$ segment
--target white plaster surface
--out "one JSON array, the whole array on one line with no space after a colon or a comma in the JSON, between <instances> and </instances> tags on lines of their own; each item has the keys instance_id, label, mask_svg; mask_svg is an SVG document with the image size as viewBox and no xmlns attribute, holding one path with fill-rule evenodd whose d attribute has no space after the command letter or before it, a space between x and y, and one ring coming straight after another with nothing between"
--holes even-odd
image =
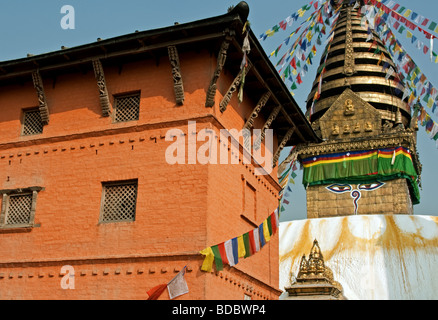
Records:
<instances>
[{"instance_id":1,"label":"white plaster surface","mask_svg":"<svg viewBox=\"0 0 438 320\"><path fill-rule=\"evenodd\" d=\"M303 255L308 256L314 240L318 240L326 264L333 271L334 279L342 285L344 296L350 300L359 299L363 300L374 299L438 299L438 217L413 215L358 215L351 216L311 219L283 222L280 225L280 290L291 285L291 278L297 275L300 260Z\"/></svg>"}]
</instances>

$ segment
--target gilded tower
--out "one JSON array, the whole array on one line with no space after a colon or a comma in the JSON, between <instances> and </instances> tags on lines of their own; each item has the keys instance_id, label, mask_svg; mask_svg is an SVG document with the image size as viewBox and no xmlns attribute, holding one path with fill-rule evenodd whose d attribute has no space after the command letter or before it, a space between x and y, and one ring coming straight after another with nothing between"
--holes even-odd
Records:
<instances>
[{"instance_id":1,"label":"gilded tower","mask_svg":"<svg viewBox=\"0 0 438 320\"><path fill-rule=\"evenodd\" d=\"M307 114L315 131L321 138L323 142L297 146L295 155L303 166L303 182L307 192L307 212L308 218L362 214L413 214L413 205L419 202L419 190L418 185L421 168L416 149L416 121L407 102L403 100L403 90L396 76L396 67L390 54L376 32L370 28L364 14L360 12L362 6L348 0L341 3L339 18L334 26L333 35L321 60L321 64L307 102Z\"/></svg>"}]
</instances>

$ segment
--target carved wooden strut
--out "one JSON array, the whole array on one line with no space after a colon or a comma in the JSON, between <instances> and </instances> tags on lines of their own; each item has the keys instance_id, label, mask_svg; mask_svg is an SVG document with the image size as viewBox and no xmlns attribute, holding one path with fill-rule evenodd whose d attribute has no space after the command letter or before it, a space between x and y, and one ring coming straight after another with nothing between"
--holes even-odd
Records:
<instances>
[{"instance_id":1,"label":"carved wooden strut","mask_svg":"<svg viewBox=\"0 0 438 320\"><path fill-rule=\"evenodd\" d=\"M233 38L231 36L227 35L221 45L221 46L218 57L217 64L214 74L212 78L207 92L206 99L205 107L212 107L214 106L215 98L217 87L217 82L221 72L225 64L226 59L227 57L227 53L229 46L230 42Z\"/></svg>"},{"instance_id":2,"label":"carved wooden strut","mask_svg":"<svg viewBox=\"0 0 438 320\"><path fill-rule=\"evenodd\" d=\"M168 51L169 59L172 69L172 73L174 85L174 89L176 102L179 105L183 105L185 97L184 94L184 89L183 82L180 69L180 63L177 48L174 46L168 46Z\"/></svg>"},{"instance_id":3,"label":"carved wooden strut","mask_svg":"<svg viewBox=\"0 0 438 320\"><path fill-rule=\"evenodd\" d=\"M273 157L273 161L272 166L275 167L276 163L278 160L281 152L286 145L289 140L292 136L296 128L297 127L293 127L289 129L278 147Z\"/></svg>"},{"instance_id":4,"label":"carved wooden strut","mask_svg":"<svg viewBox=\"0 0 438 320\"><path fill-rule=\"evenodd\" d=\"M106 82L102 65L100 60L97 59L92 61L95 77L97 81L97 84L99 92L99 98L102 111L102 115L105 117L109 116L111 112L110 107L110 103L107 89Z\"/></svg>"},{"instance_id":5,"label":"carved wooden strut","mask_svg":"<svg viewBox=\"0 0 438 320\"><path fill-rule=\"evenodd\" d=\"M242 80L244 75L246 75L251 68L252 66L249 62L246 68L240 70L239 74L237 75L227 92L224 96L220 104L220 111L223 113L226 109L229 103L234 92L237 91L240 84Z\"/></svg>"},{"instance_id":6,"label":"carved wooden strut","mask_svg":"<svg viewBox=\"0 0 438 320\"><path fill-rule=\"evenodd\" d=\"M270 91L269 91L262 95L256 106L253 110L250 116L246 122L243 128L244 129L248 129L248 130L252 128L255 120L258 116L262 108L264 107L271 96L272 95Z\"/></svg>"},{"instance_id":7,"label":"carved wooden strut","mask_svg":"<svg viewBox=\"0 0 438 320\"><path fill-rule=\"evenodd\" d=\"M261 132L253 146L256 150L260 148L261 143L264 139L266 132L267 129L269 129L272 123L278 115L278 114L282 108L282 106L278 106L274 108L264 125L261 131Z\"/></svg>"},{"instance_id":8,"label":"carved wooden strut","mask_svg":"<svg viewBox=\"0 0 438 320\"><path fill-rule=\"evenodd\" d=\"M39 111L41 116L41 118L43 125L47 125L49 122L49 112L47 102L44 91L43 82L40 74L38 70L33 72L32 71L32 76L34 87L36 90L38 98Z\"/></svg>"}]
</instances>

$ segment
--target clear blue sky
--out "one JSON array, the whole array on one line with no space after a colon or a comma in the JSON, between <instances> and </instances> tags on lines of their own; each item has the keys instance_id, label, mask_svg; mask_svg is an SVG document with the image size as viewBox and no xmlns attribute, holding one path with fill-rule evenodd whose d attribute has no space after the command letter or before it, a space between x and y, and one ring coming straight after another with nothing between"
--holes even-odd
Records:
<instances>
[{"instance_id":1,"label":"clear blue sky","mask_svg":"<svg viewBox=\"0 0 438 320\"><path fill-rule=\"evenodd\" d=\"M229 6L236 5L239 1L223 0L219 1L207 0L163 0L159 1L137 0L116 1L112 0L39 0L13 0L0 3L0 61L22 58L29 53L38 54L58 50L63 46L71 47L96 41L97 38L105 39L133 32L169 26L176 22L183 23L224 14ZM438 182L438 150L421 125L418 137L418 148L423 166L421 200L421 204L415 206L415 214L428 215L438 215L436 183ZM249 18L253 32L258 36L309 2L311 0L246 0L250 7ZM431 63L426 56L409 43L403 34L399 39L420 68L438 90L438 64ZM300 182L302 174L298 175L291 199L292 204L287 212L282 215L282 220L302 219L306 217L306 208L305 191ZM398 3L438 23L438 1L432 0L411 1L407 0L394 0ZM302 109L315 76L317 63L314 64L296 93L295 99ZM63 16L60 11L63 5L71 5L75 10L75 30L62 30L60 23ZM298 22L292 26L261 43L269 54L274 49L294 30ZM313 60L318 62L323 48L319 46L317 57ZM438 40L436 40L434 52L438 52ZM438 117L430 113L433 119L438 123ZM429 41L422 37L423 42Z\"/></svg>"}]
</instances>

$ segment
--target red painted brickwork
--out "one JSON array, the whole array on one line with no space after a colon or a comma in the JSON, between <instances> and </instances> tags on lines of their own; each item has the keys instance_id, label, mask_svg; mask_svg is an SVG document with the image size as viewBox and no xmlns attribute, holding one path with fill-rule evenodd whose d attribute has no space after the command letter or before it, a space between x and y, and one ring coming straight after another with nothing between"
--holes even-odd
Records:
<instances>
[{"instance_id":1,"label":"red painted brickwork","mask_svg":"<svg viewBox=\"0 0 438 320\"><path fill-rule=\"evenodd\" d=\"M243 299L245 293L255 299L278 299L278 234L260 252L231 268L226 266L222 272L206 273L200 270L203 258L198 251L246 232L258 225L277 207L278 188L275 169L270 176L256 176L252 165L239 164L229 165L214 164L170 165L165 162L165 153L171 142L164 140L167 130L178 127L187 135L187 120L197 121L197 129L210 128L216 132L224 127L241 129L255 102L246 100L240 106L234 96L224 115L219 112L218 105L233 79L227 73L219 78L215 108L205 108L205 95L217 61L207 52L180 54L185 93L184 106L176 106L170 65L167 57L162 57L158 66L151 60L124 64L122 68L103 65L111 102L113 95L135 91L141 91L140 115L138 121L116 123L101 114L97 86L93 72L58 75L55 80L42 76L50 114L50 121L41 135L21 136L22 109L37 106L36 93L31 82L2 88L0 100L0 189L12 189L39 186L45 188L38 193L34 228L8 230L0 228L0 299L147 299L146 291L158 284L170 281L184 265L188 265L186 276L190 292L177 299ZM99 223L103 182L138 179L138 193L135 222ZM61 289L63 265L72 265L75 271L75 289ZM249 183L255 190L254 213L244 213L245 183ZM264 119L258 119L255 127L260 127ZM169 299L166 291L160 299Z\"/></svg>"}]
</instances>

